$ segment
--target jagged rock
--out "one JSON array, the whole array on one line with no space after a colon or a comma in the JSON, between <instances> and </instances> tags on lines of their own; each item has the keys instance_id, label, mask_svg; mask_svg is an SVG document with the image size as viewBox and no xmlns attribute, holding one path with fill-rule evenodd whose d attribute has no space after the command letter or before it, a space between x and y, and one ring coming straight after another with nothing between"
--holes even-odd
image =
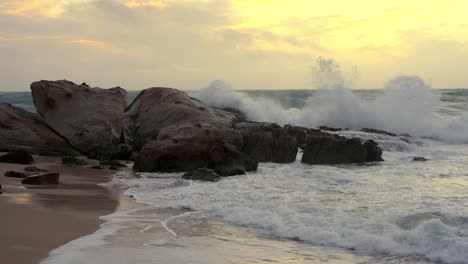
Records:
<instances>
[{"instance_id":1,"label":"jagged rock","mask_svg":"<svg viewBox=\"0 0 468 264\"><path fill-rule=\"evenodd\" d=\"M71 165L84 166L89 164L86 161L73 156L66 156L62 157L62 164L67 165Z\"/></svg>"},{"instance_id":2,"label":"jagged rock","mask_svg":"<svg viewBox=\"0 0 468 264\"><path fill-rule=\"evenodd\" d=\"M134 100L125 113L125 123L133 135L135 149L139 150L147 141L156 139L161 130L169 126L178 125L189 122L194 123L198 122L210 124L219 127L229 127L239 119L238 114L217 109L211 108L197 99L190 97L183 92L170 88L150 88L142 91Z\"/></svg>"},{"instance_id":3,"label":"jagged rock","mask_svg":"<svg viewBox=\"0 0 468 264\"><path fill-rule=\"evenodd\" d=\"M27 172L47 172L47 170L43 169L33 166L28 166L23 169Z\"/></svg>"},{"instance_id":4,"label":"jagged rock","mask_svg":"<svg viewBox=\"0 0 468 264\"><path fill-rule=\"evenodd\" d=\"M4 175L5 177L16 178L25 178L32 175L31 173L24 172L10 171L6 171Z\"/></svg>"},{"instance_id":5,"label":"jagged rock","mask_svg":"<svg viewBox=\"0 0 468 264\"><path fill-rule=\"evenodd\" d=\"M7 103L0 103L0 144L2 151L9 151L21 149L26 149L32 153L37 154L51 154L49 155L75 154L79 152L71 146L68 141L45 124L38 114L31 113Z\"/></svg>"},{"instance_id":6,"label":"jagged rock","mask_svg":"<svg viewBox=\"0 0 468 264\"><path fill-rule=\"evenodd\" d=\"M367 133L369 133L380 134L390 136L397 136L397 134L391 133L386 131L374 129L368 128L364 128L360 130Z\"/></svg>"},{"instance_id":7,"label":"jagged rock","mask_svg":"<svg viewBox=\"0 0 468 264\"><path fill-rule=\"evenodd\" d=\"M59 173L57 172L46 172L48 173L43 173L27 177L28 178L23 179L21 183L24 184L36 185L49 184L58 184L59 182Z\"/></svg>"},{"instance_id":8,"label":"jagged rock","mask_svg":"<svg viewBox=\"0 0 468 264\"><path fill-rule=\"evenodd\" d=\"M219 181L221 177L214 171L210 169L204 168L198 168L198 169L191 171L188 172L183 175L182 178L191 180L206 181L214 182Z\"/></svg>"},{"instance_id":9,"label":"jagged rock","mask_svg":"<svg viewBox=\"0 0 468 264\"><path fill-rule=\"evenodd\" d=\"M337 128L325 126L320 126L319 129L321 130L335 132L341 131L344 129L340 128Z\"/></svg>"},{"instance_id":10,"label":"jagged rock","mask_svg":"<svg viewBox=\"0 0 468 264\"><path fill-rule=\"evenodd\" d=\"M30 164L34 162L34 160L32 156L28 151L24 150L16 150L11 152L10 152L2 156L0 156L0 163L7 163L26 164Z\"/></svg>"},{"instance_id":11,"label":"jagged rock","mask_svg":"<svg viewBox=\"0 0 468 264\"><path fill-rule=\"evenodd\" d=\"M111 147L115 146L128 140L123 121L123 114L127 104L126 90L119 88L104 89L98 88L91 88L86 85L78 85L72 82L65 80L60 81L42 81L31 83L31 89L34 103L38 112L49 126L63 136L75 147L85 153L107 153Z\"/></svg>"},{"instance_id":12,"label":"jagged rock","mask_svg":"<svg viewBox=\"0 0 468 264\"><path fill-rule=\"evenodd\" d=\"M361 143L361 139L357 138L348 139L337 135L330 135L323 134L309 137L305 147L302 159L302 163L317 164L339 164L358 163L374 161L382 161L381 155L383 151L378 147L377 143L371 140L367 141L363 144Z\"/></svg>"},{"instance_id":13,"label":"jagged rock","mask_svg":"<svg viewBox=\"0 0 468 264\"><path fill-rule=\"evenodd\" d=\"M273 123L239 123L235 125L236 130L241 131L244 139L244 146L242 151L246 153L260 162L270 162L285 163L294 162L296 158L298 150L297 135L294 134L292 129L287 127L285 128Z\"/></svg>"},{"instance_id":14,"label":"jagged rock","mask_svg":"<svg viewBox=\"0 0 468 264\"><path fill-rule=\"evenodd\" d=\"M135 162L134 169L144 172L167 172L188 171L204 167L212 169L221 176L229 176L243 173L257 169L258 162L247 155L239 151L233 144L243 139L239 132L229 129L218 128L210 124L201 123L184 123L186 124L177 125L164 128L159 134L157 139L149 141L142 149Z\"/></svg>"},{"instance_id":15,"label":"jagged rock","mask_svg":"<svg viewBox=\"0 0 468 264\"><path fill-rule=\"evenodd\" d=\"M413 157L412 161L426 161L428 160L424 157Z\"/></svg>"}]
</instances>

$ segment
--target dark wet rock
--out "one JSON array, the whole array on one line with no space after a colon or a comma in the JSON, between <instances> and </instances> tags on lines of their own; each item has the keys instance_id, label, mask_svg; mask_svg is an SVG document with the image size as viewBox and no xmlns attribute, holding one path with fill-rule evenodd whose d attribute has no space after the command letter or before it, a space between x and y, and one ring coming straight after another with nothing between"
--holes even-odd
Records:
<instances>
[{"instance_id":1,"label":"dark wet rock","mask_svg":"<svg viewBox=\"0 0 468 264\"><path fill-rule=\"evenodd\" d=\"M209 107L197 99L189 97L186 93L170 88L150 88L142 91L136 98L128 108L125 113L125 123L133 135L135 150L139 150L148 140L156 140L161 130L167 127L187 123L204 123L219 127L229 127L239 119L239 114Z\"/></svg>"},{"instance_id":2,"label":"dark wet rock","mask_svg":"<svg viewBox=\"0 0 468 264\"><path fill-rule=\"evenodd\" d=\"M89 164L86 161L76 157L72 156L65 156L63 157L62 158L62 164L67 165L71 165L84 166Z\"/></svg>"},{"instance_id":3,"label":"dark wet rock","mask_svg":"<svg viewBox=\"0 0 468 264\"><path fill-rule=\"evenodd\" d=\"M291 133L291 129L285 128L273 123L240 123L235 125L235 128L242 133L244 141L244 148L241 150L260 162L266 162L289 163L295 161L298 150L297 136Z\"/></svg>"},{"instance_id":4,"label":"dark wet rock","mask_svg":"<svg viewBox=\"0 0 468 264\"><path fill-rule=\"evenodd\" d=\"M213 170L205 168L198 168L198 169L191 171L188 172L183 175L182 178L191 180L204 181L214 182L219 181L221 177Z\"/></svg>"},{"instance_id":5,"label":"dark wet rock","mask_svg":"<svg viewBox=\"0 0 468 264\"><path fill-rule=\"evenodd\" d=\"M360 163L374 161L382 161L381 157L382 151L375 142L370 140L363 143L362 145L361 139L357 138L348 139L337 135L323 134L324 135L310 136L303 153L302 162L312 164L339 164Z\"/></svg>"},{"instance_id":6,"label":"dark wet rock","mask_svg":"<svg viewBox=\"0 0 468 264\"><path fill-rule=\"evenodd\" d=\"M335 132L341 131L344 129L340 128L337 128L325 126L320 126L319 129L321 130Z\"/></svg>"},{"instance_id":7,"label":"dark wet rock","mask_svg":"<svg viewBox=\"0 0 468 264\"><path fill-rule=\"evenodd\" d=\"M298 147L302 147L306 141L308 134L308 128L304 127L297 126L285 125L284 128L287 129L288 133L292 136L296 137L296 142L298 146Z\"/></svg>"},{"instance_id":8,"label":"dark wet rock","mask_svg":"<svg viewBox=\"0 0 468 264\"><path fill-rule=\"evenodd\" d=\"M118 170L119 170L118 167L114 166L110 166L109 169L110 170L115 170L113 171Z\"/></svg>"},{"instance_id":9,"label":"dark wet rock","mask_svg":"<svg viewBox=\"0 0 468 264\"><path fill-rule=\"evenodd\" d=\"M6 171L4 175L5 177L16 178L25 178L32 175L31 174L31 173L24 172L12 171Z\"/></svg>"},{"instance_id":10,"label":"dark wet rock","mask_svg":"<svg viewBox=\"0 0 468 264\"><path fill-rule=\"evenodd\" d=\"M186 124L177 125L164 128L159 134L157 139L149 141L142 149L134 164L134 169L138 171L147 172L171 172L188 171L204 167L212 169L221 176L228 176L242 174L248 171L256 170L258 162L250 157L246 154L239 151L235 144L240 144L242 140L240 132L230 129L217 127L210 124L202 123L184 123Z\"/></svg>"},{"instance_id":11,"label":"dark wet rock","mask_svg":"<svg viewBox=\"0 0 468 264\"><path fill-rule=\"evenodd\" d=\"M43 173L27 177L28 178L23 179L21 183L24 184L38 185L47 184L58 184L59 182L59 173L57 172L46 172L48 173Z\"/></svg>"},{"instance_id":12,"label":"dark wet rock","mask_svg":"<svg viewBox=\"0 0 468 264\"><path fill-rule=\"evenodd\" d=\"M99 165L93 165L95 166L91 166L88 168L97 169L104 169L104 167Z\"/></svg>"},{"instance_id":13,"label":"dark wet rock","mask_svg":"<svg viewBox=\"0 0 468 264\"><path fill-rule=\"evenodd\" d=\"M31 83L31 89L34 103L38 112L44 119L45 123L64 137L75 147L85 153L106 153L112 147L129 140L124 127L123 114L127 104L126 90L119 88L104 89L98 88L91 88L86 85L78 85L72 82L65 80L60 81L42 81Z\"/></svg>"},{"instance_id":14,"label":"dark wet rock","mask_svg":"<svg viewBox=\"0 0 468 264\"><path fill-rule=\"evenodd\" d=\"M62 154L76 154L79 152L71 146L68 141L45 124L38 114L28 112L22 109L6 103L0 103L0 144L2 151L9 151L21 149L26 149L32 153L37 154L64 155Z\"/></svg>"},{"instance_id":15,"label":"dark wet rock","mask_svg":"<svg viewBox=\"0 0 468 264\"><path fill-rule=\"evenodd\" d=\"M412 161L427 161L428 159L424 157L413 157Z\"/></svg>"},{"instance_id":16,"label":"dark wet rock","mask_svg":"<svg viewBox=\"0 0 468 264\"><path fill-rule=\"evenodd\" d=\"M4 193L3 192L3 189L1 183L0 185L0 194Z\"/></svg>"},{"instance_id":17,"label":"dark wet rock","mask_svg":"<svg viewBox=\"0 0 468 264\"><path fill-rule=\"evenodd\" d=\"M33 166L28 166L23 169L27 172L47 172L47 170L43 169Z\"/></svg>"},{"instance_id":18,"label":"dark wet rock","mask_svg":"<svg viewBox=\"0 0 468 264\"><path fill-rule=\"evenodd\" d=\"M399 136L396 134L385 131L376 129L367 128L363 128L363 129L360 130L367 133L382 134L380 135L395 136Z\"/></svg>"},{"instance_id":19,"label":"dark wet rock","mask_svg":"<svg viewBox=\"0 0 468 264\"><path fill-rule=\"evenodd\" d=\"M2 156L0 156L0 163L6 163L25 164L30 164L34 162L34 160L32 156L28 151L24 150L16 150L11 152L10 152Z\"/></svg>"}]
</instances>

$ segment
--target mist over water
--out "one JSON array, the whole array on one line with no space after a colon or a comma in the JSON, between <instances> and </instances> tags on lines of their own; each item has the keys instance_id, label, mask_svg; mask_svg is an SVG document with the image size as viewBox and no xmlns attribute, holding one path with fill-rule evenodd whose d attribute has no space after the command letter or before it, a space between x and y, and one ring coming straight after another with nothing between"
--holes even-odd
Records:
<instances>
[{"instance_id":1,"label":"mist over water","mask_svg":"<svg viewBox=\"0 0 468 264\"><path fill-rule=\"evenodd\" d=\"M408 133L414 136L428 137L452 143L468 143L468 114L464 113L457 116L441 116L437 111L440 106L440 93L432 90L429 84L417 76L398 76L388 81L384 86L383 91L374 98L366 100L355 95L350 88L351 79L346 79L338 65L331 60L319 59L314 74L315 84L318 89L314 95L306 98L302 108L284 106L280 103L270 98L262 97L253 97L244 92L236 91L226 82L219 80L215 80L207 87L191 95L214 107L224 108L229 107L236 108L245 113L248 119L255 121L262 121L311 127L326 126L357 129L364 128L380 129L395 133Z\"/></svg>"}]
</instances>

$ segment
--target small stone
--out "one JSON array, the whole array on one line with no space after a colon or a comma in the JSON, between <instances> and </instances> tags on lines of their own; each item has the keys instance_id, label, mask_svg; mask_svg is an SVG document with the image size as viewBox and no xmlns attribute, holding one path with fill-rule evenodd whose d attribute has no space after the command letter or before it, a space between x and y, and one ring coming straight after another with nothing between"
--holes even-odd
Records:
<instances>
[{"instance_id":1,"label":"small stone","mask_svg":"<svg viewBox=\"0 0 468 264\"><path fill-rule=\"evenodd\" d=\"M427 159L423 157L413 157L412 161L427 161Z\"/></svg>"},{"instance_id":2,"label":"small stone","mask_svg":"<svg viewBox=\"0 0 468 264\"><path fill-rule=\"evenodd\" d=\"M58 184L59 182L59 173L57 172L50 172L46 173L42 173L37 175L26 177L28 178L23 179L21 183L24 184L38 185L47 184Z\"/></svg>"},{"instance_id":3,"label":"small stone","mask_svg":"<svg viewBox=\"0 0 468 264\"><path fill-rule=\"evenodd\" d=\"M16 178L25 178L31 175L28 173L13 171L7 171L7 173L6 171L4 175L5 177Z\"/></svg>"},{"instance_id":4,"label":"small stone","mask_svg":"<svg viewBox=\"0 0 468 264\"><path fill-rule=\"evenodd\" d=\"M85 161L81 159L77 158L73 156L66 156L62 157L62 164L67 165L73 165L84 166L89 164Z\"/></svg>"},{"instance_id":5,"label":"small stone","mask_svg":"<svg viewBox=\"0 0 468 264\"><path fill-rule=\"evenodd\" d=\"M43 169L33 166L28 166L24 168L25 171L30 172L47 172L47 170Z\"/></svg>"},{"instance_id":6,"label":"small stone","mask_svg":"<svg viewBox=\"0 0 468 264\"><path fill-rule=\"evenodd\" d=\"M191 171L188 172L183 175L182 178L191 180L206 181L214 182L218 181L221 177L214 171L210 169L204 168L198 168L198 169Z\"/></svg>"}]
</instances>

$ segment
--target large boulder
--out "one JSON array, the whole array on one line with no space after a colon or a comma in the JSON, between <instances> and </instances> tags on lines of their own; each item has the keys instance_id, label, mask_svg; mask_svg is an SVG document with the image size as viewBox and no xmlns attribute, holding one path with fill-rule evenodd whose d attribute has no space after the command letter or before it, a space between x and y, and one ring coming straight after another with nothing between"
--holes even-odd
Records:
<instances>
[{"instance_id":1,"label":"large boulder","mask_svg":"<svg viewBox=\"0 0 468 264\"><path fill-rule=\"evenodd\" d=\"M31 154L25 150L17 150L10 152L2 156L0 156L0 163L6 163L25 164L30 164L34 162L34 160Z\"/></svg>"},{"instance_id":2,"label":"large boulder","mask_svg":"<svg viewBox=\"0 0 468 264\"><path fill-rule=\"evenodd\" d=\"M340 164L359 163L375 161L382 161L382 151L378 146L376 142L372 140L368 140L362 144L360 138L353 138L349 139L341 136L329 134L322 134L318 135L309 136L303 153L302 162L310 164Z\"/></svg>"},{"instance_id":3,"label":"large boulder","mask_svg":"<svg viewBox=\"0 0 468 264\"><path fill-rule=\"evenodd\" d=\"M258 162L244 153L240 152L235 145L242 143L242 137L239 132L225 128L219 128L210 124L202 123L185 123L164 128L160 132L157 139L149 141L142 149L134 165L134 170L145 172L169 172L188 171L203 167L212 169L218 174L222 176L228 176L240 174L257 169Z\"/></svg>"},{"instance_id":4,"label":"large boulder","mask_svg":"<svg viewBox=\"0 0 468 264\"><path fill-rule=\"evenodd\" d=\"M65 80L59 81L42 81L31 83L31 89L33 98L37 111L44 119L48 125L63 136L74 146L85 153L106 153L113 150L120 143L124 143L127 139L124 127L123 116L124 111L127 105L127 98L126 91L121 88L102 89L100 88L91 88L85 84L81 85Z\"/></svg>"},{"instance_id":5,"label":"large boulder","mask_svg":"<svg viewBox=\"0 0 468 264\"><path fill-rule=\"evenodd\" d=\"M273 123L239 123L235 125L236 130L241 131L244 141L244 146L242 151L246 153L260 162L269 162L286 163L295 162L298 150L297 136L296 132L292 133L293 129L289 128L285 128Z\"/></svg>"},{"instance_id":6,"label":"large boulder","mask_svg":"<svg viewBox=\"0 0 468 264\"><path fill-rule=\"evenodd\" d=\"M135 149L140 149L145 143L151 139L156 139L161 130L169 126L178 125L189 122L198 122L210 124L219 127L229 127L234 123L243 119L240 114L230 111L230 112L209 107L197 99L190 97L185 93L175 89L169 88L149 88L142 91L134 100L125 113L125 123L133 135Z\"/></svg>"},{"instance_id":7,"label":"large boulder","mask_svg":"<svg viewBox=\"0 0 468 264\"><path fill-rule=\"evenodd\" d=\"M20 149L26 149L32 153L39 154L59 155L64 154L75 154L79 152L71 146L67 140L45 124L38 114L34 114L6 103L0 103L0 145L1 151L10 151Z\"/></svg>"}]
</instances>

